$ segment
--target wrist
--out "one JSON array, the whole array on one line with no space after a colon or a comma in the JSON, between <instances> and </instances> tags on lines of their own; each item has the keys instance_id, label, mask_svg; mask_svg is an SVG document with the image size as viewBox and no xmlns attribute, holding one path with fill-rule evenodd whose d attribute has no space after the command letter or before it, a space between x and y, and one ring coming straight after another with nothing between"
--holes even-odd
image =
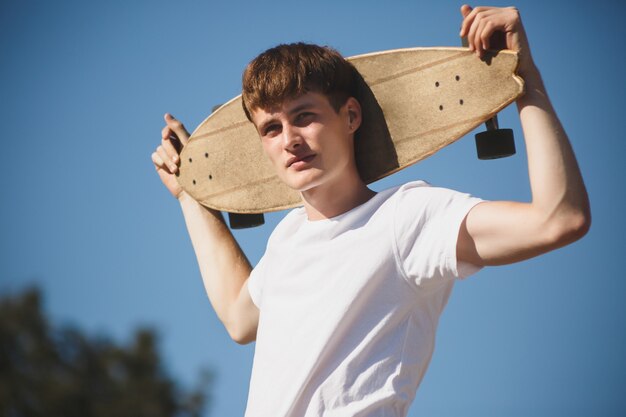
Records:
<instances>
[{"instance_id":1,"label":"wrist","mask_svg":"<svg viewBox=\"0 0 626 417\"><path fill-rule=\"evenodd\" d=\"M520 77L524 80L525 86L533 86L537 84L537 83L541 83L541 76L538 67L532 61L525 65L520 65L520 66L517 72Z\"/></svg>"},{"instance_id":2,"label":"wrist","mask_svg":"<svg viewBox=\"0 0 626 417\"><path fill-rule=\"evenodd\" d=\"M178 200L181 205L186 204L187 204L190 202L195 202L195 200L187 193L183 190L177 195L176 194L176 199Z\"/></svg>"},{"instance_id":3,"label":"wrist","mask_svg":"<svg viewBox=\"0 0 626 417\"><path fill-rule=\"evenodd\" d=\"M542 100L547 98L547 93L540 73L537 67L533 64L525 69L523 73L521 70L518 74L524 81L524 93L517 101L517 105L525 104L531 101L538 99Z\"/></svg>"},{"instance_id":4,"label":"wrist","mask_svg":"<svg viewBox=\"0 0 626 417\"><path fill-rule=\"evenodd\" d=\"M214 217L224 223L224 219L221 212L218 210L212 209L203 205L196 200L194 198L184 191L182 191L177 198L183 210L199 210L204 213L210 213L212 217Z\"/></svg>"}]
</instances>

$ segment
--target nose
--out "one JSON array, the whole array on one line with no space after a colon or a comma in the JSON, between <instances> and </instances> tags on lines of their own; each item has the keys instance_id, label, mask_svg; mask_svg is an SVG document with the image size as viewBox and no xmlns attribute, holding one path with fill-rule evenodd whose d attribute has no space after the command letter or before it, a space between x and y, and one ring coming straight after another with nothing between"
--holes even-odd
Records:
<instances>
[{"instance_id":1,"label":"nose","mask_svg":"<svg viewBox=\"0 0 626 417\"><path fill-rule=\"evenodd\" d=\"M290 124L286 124L283 129L283 143L284 149L289 150L287 151L292 151L301 146L303 139L299 128Z\"/></svg>"}]
</instances>

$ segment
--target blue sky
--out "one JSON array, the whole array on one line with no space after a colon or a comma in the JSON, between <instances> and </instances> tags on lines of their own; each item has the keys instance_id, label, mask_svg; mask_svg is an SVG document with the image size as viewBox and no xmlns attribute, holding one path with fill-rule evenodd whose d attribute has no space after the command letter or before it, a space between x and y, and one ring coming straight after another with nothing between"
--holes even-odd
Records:
<instances>
[{"instance_id":1,"label":"blue sky","mask_svg":"<svg viewBox=\"0 0 626 417\"><path fill-rule=\"evenodd\" d=\"M0 176L0 291L6 293L36 282L45 290L47 309L57 323L71 322L94 334L107 333L124 342L138 325L157 327L168 370L183 382L192 383L200 366L216 371L212 416L243 415L254 345L240 346L230 341L207 300L178 205L160 184L149 157L159 141L163 113L171 112L192 129L208 115L212 106L239 94L241 70L257 53L280 42L303 41L332 45L345 55L416 46L457 46L460 21L457 1L250 2L150 1L5 1L0 2L0 105L4 174ZM440 325L434 357L409 416L610 416L626 413L626 277L619 264L626 255L624 132L625 3L621 1L518 1L535 59L577 155L592 200L593 224L589 235L573 245L523 263L484 270L456 286ZM530 197L523 139L514 105L501 112L500 124L515 130L518 153L514 158L485 162L477 160L471 135L422 162L374 185L376 190L418 178L485 198L527 201ZM234 234L254 264L262 255L267 237L284 212L268 216L264 227Z\"/></svg>"}]
</instances>

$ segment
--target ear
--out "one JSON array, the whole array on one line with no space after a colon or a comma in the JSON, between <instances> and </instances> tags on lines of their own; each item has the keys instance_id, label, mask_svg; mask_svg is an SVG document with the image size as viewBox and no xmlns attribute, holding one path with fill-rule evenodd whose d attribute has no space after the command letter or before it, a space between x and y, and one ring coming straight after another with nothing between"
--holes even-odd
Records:
<instances>
[{"instance_id":1,"label":"ear","mask_svg":"<svg viewBox=\"0 0 626 417\"><path fill-rule=\"evenodd\" d=\"M360 103L354 97L350 97L347 101L345 105L347 110L348 120L348 128L350 133L354 133L360 126L362 122L362 113Z\"/></svg>"}]
</instances>

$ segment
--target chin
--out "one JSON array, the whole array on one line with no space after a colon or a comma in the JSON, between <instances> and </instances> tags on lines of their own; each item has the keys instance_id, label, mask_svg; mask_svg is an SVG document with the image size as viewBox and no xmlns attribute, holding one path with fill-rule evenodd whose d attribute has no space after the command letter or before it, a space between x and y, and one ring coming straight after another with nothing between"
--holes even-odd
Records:
<instances>
[{"instance_id":1,"label":"chin","mask_svg":"<svg viewBox=\"0 0 626 417\"><path fill-rule=\"evenodd\" d=\"M296 191L301 192L305 192L310 190L318 186L323 182L323 178L317 175L302 175L298 176L289 178L282 178L282 181L290 188Z\"/></svg>"}]
</instances>

